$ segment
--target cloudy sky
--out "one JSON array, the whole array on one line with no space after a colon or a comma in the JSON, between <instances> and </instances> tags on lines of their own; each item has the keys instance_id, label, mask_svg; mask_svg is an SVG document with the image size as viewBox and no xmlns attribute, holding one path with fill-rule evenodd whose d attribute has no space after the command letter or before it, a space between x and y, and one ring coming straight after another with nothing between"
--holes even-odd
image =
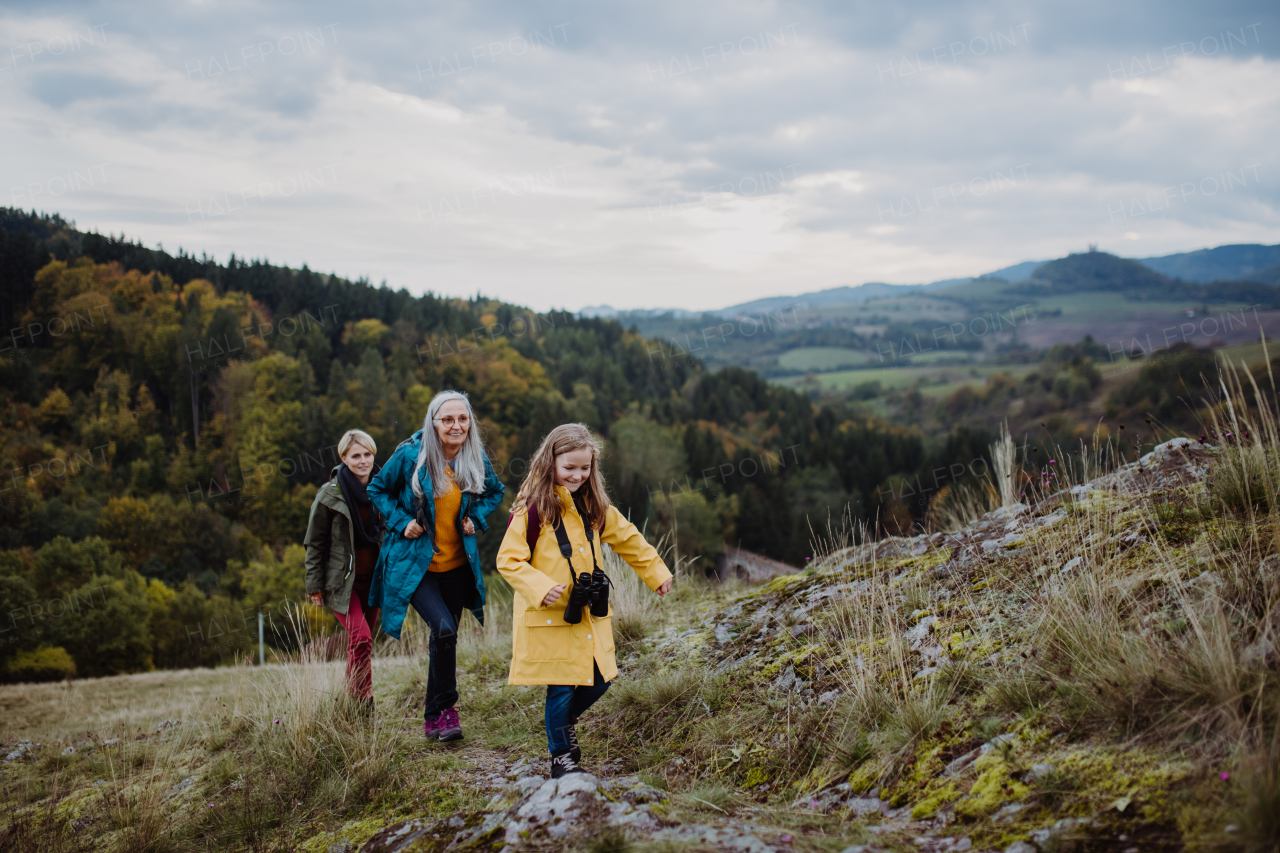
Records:
<instances>
[{"instance_id":1,"label":"cloudy sky","mask_svg":"<svg viewBox=\"0 0 1280 853\"><path fill-rule=\"evenodd\" d=\"M0 205L60 212L79 226L225 259L234 254L452 295L486 294L535 307L718 307L758 297L871 281L910 283L984 272L1022 260L1053 258L1090 245L1137 258L1236 242L1280 243L1280 8L1273 2L733 2L342 2L11 2L0 9Z\"/></svg>"}]
</instances>

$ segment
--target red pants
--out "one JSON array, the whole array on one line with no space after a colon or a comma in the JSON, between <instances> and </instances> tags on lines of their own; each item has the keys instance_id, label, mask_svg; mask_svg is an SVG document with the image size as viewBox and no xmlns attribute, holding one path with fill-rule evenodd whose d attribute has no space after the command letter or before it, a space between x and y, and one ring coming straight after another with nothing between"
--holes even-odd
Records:
<instances>
[{"instance_id":1,"label":"red pants","mask_svg":"<svg viewBox=\"0 0 1280 853\"><path fill-rule=\"evenodd\" d=\"M344 615L335 611L335 615L348 634L347 665L346 675L348 692L356 699L372 701L372 624L378 619L378 609L366 610L361 600L362 596L353 591L350 599L348 613Z\"/></svg>"}]
</instances>

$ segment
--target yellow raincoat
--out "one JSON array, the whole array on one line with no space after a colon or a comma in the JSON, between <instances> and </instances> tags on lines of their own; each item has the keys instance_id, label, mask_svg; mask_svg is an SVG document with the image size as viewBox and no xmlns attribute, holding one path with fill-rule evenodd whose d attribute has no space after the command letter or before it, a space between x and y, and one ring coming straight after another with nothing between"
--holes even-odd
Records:
<instances>
[{"instance_id":1,"label":"yellow raincoat","mask_svg":"<svg viewBox=\"0 0 1280 853\"><path fill-rule=\"evenodd\" d=\"M572 582L571 570L559 547L554 530L544 522L531 558L526 535L527 514L520 508L512 519L497 555L497 568L515 591L513 610L513 654L508 683L515 685L591 685L593 677L593 659L606 681L617 677L611 616L595 619L585 607L581 623L569 624L563 619ZM654 548L644 540L637 528L612 506L606 515L604 530L592 538L597 562L602 563L601 542L608 543L654 591L672 576ZM562 505L562 519L573 550L573 575L594 570L583 523L566 488L555 486ZM547 593L557 584L570 584L552 606L543 608L541 604Z\"/></svg>"}]
</instances>

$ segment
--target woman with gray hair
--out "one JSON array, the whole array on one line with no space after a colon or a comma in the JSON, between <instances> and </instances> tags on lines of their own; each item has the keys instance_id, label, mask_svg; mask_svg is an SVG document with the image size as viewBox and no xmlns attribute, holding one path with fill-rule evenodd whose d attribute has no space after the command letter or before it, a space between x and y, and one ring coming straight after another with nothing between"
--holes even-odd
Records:
<instances>
[{"instance_id":1,"label":"woman with gray hair","mask_svg":"<svg viewBox=\"0 0 1280 853\"><path fill-rule=\"evenodd\" d=\"M400 445L368 487L368 495L385 518L387 531L370 591L370 602L382 609L382 629L398 639L410 603L431 629L423 730L428 738L446 741L461 739L462 731L456 706L456 634L462 610L467 608L483 623L484 586L475 534L477 526L486 531L488 515L501 503L504 489L485 454L474 413L465 393L444 390L431 400L422 428Z\"/></svg>"}]
</instances>

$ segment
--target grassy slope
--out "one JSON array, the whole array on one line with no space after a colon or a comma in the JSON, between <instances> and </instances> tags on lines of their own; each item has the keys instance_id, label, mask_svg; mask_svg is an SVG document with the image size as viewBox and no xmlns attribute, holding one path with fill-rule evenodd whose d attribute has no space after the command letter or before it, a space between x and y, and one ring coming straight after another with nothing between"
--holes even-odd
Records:
<instances>
[{"instance_id":1,"label":"grassy slope","mask_svg":"<svg viewBox=\"0 0 1280 853\"><path fill-rule=\"evenodd\" d=\"M1265 815L1277 804L1275 723L1280 716L1276 661L1257 642L1273 632L1280 576L1276 515L1231 509L1231 469L1243 456L1174 453L1101 481L1074 500L1050 499L1028 512L1001 512L953 533L848 548L832 541L811 570L753 589L708 586L686 577L661 605L632 586L619 588L617 606L623 675L583 728L586 763L606 774L633 772L670 795L668 820L748 820L794 833L797 849L837 849L859 839L907 849L919 835L968 835L977 849L998 849L1076 818L1055 843L1169 849L1189 845L1232 850L1273 830ZM541 689L505 686L510 634L497 601L486 628L462 632L462 714L469 738L455 747L423 743L420 732L421 658L381 658L375 673L380 713L372 727L334 698L342 683L339 663L156 674L63 685L3 687L4 739L27 737L45 743L33 759L3 764L5 850L332 849L399 820L475 812L522 759L542 770ZM99 744L62 756L63 745L81 740ZM890 811L856 816L875 797Z\"/></svg>"}]
</instances>

